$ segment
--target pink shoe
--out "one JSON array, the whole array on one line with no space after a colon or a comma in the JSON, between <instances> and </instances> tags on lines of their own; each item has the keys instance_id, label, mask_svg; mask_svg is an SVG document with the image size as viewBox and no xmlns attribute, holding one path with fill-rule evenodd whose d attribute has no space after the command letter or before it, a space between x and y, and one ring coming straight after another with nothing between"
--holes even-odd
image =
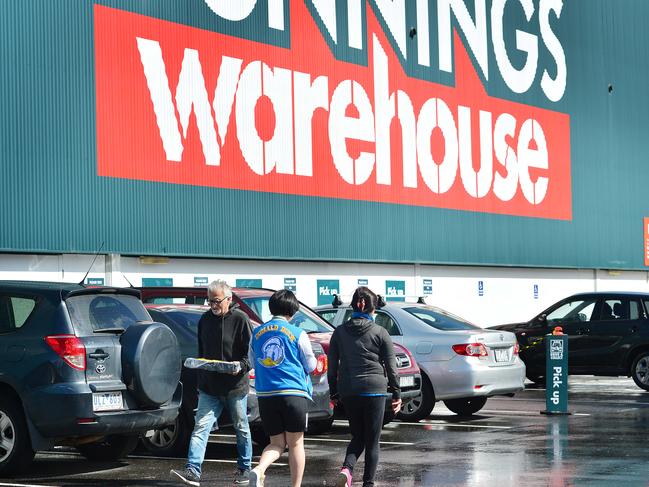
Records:
<instances>
[{"instance_id":1,"label":"pink shoe","mask_svg":"<svg viewBox=\"0 0 649 487\"><path fill-rule=\"evenodd\" d=\"M337 477L336 487L352 487L352 474L348 468L343 467Z\"/></svg>"}]
</instances>

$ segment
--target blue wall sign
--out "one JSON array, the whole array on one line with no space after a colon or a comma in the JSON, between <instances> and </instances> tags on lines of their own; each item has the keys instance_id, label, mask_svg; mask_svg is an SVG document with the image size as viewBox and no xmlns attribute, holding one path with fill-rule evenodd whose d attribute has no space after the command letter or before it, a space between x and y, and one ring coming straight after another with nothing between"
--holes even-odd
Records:
<instances>
[{"instance_id":1,"label":"blue wall sign","mask_svg":"<svg viewBox=\"0 0 649 487\"><path fill-rule=\"evenodd\" d=\"M296 278L292 277L290 278L285 276L284 281L284 289L292 291L293 293L297 293L297 289Z\"/></svg>"},{"instance_id":2,"label":"blue wall sign","mask_svg":"<svg viewBox=\"0 0 649 487\"><path fill-rule=\"evenodd\" d=\"M423 282L423 294L426 295L431 295L432 293L432 279L424 279Z\"/></svg>"},{"instance_id":3,"label":"blue wall sign","mask_svg":"<svg viewBox=\"0 0 649 487\"><path fill-rule=\"evenodd\" d=\"M317 289L318 293L317 298L317 304L320 305L331 304L333 299L333 294L339 294L339 280L335 279L326 279L320 280L320 278L317 282Z\"/></svg>"},{"instance_id":4,"label":"blue wall sign","mask_svg":"<svg viewBox=\"0 0 649 487\"><path fill-rule=\"evenodd\" d=\"M386 301L405 301L405 281L397 280L386 280Z\"/></svg>"}]
</instances>

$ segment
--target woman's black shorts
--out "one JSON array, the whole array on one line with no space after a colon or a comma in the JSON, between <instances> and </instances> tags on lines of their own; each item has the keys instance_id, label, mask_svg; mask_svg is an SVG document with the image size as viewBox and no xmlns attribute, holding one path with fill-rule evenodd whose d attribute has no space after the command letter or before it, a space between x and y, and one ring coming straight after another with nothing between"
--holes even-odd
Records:
<instances>
[{"instance_id":1,"label":"woman's black shorts","mask_svg":"<svg viewBox=\"0 0 649 487\"><path fill-rule=\"evenodd\" d=\"M305 431L307 427L307 421L308 399L300 396L271 396L269 397L259 397L258 402L260 414L265 432L270 436L278 435L284 432L289 432L296 433Z\"/></svg>"}]
</instances>

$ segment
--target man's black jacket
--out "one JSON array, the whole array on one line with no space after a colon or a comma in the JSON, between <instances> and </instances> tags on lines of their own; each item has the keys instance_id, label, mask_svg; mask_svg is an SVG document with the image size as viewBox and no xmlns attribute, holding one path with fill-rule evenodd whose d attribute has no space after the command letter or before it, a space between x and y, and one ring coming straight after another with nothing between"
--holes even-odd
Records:
<instances>
[{"instance_id":1,"label":"man's black jacket","mask_svg":"<svg viewBox=\"0 0 649 487\"><path fill-rule=\"evenodd\" d=\"M252 332L250 322L246 314L233 306L225 315L215 315L210 309L203 314L198 323L198 347L199 357L213 360L234 361L240 361L242 372L236 375L207 371L198 371L198 389L208 394L218 396L226 395L231 392L248 392L249 384L248 373L251 367L248 357L249 347Z\"/></svg>"}]
</instances>

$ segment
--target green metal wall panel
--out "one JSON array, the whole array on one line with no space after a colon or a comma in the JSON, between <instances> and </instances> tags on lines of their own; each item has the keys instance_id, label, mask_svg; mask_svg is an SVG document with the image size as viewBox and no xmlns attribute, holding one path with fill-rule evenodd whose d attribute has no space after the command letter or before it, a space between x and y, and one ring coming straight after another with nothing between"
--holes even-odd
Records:
<instances>
[{"instance_id":1,"label":"green metal wall panel","mask_svg":"<svg viewBox=\"0 0 649 487\"><path fill-rule=\"evenodd\" d=\"M442 195L431 195L431 201L383 198L380 187L350 192L343 180L317 180L310 195L303 179L268 176L272 183L254 188L254 178L236 172L223 160L224 180L190 182L205 169L189 168L174 181L144 173L139 179L100 175L98 133L119 135L119 109L128 114L131 106L121 98L107 99L105 87L117 86L124 75L138 81L138 91L146 94L146 82L139 58L114 57L112 69L99 71L98 64L110 61L110 45L120 42L121 25L98 24L98 14L114 19L125 18L136 27L149 21L148 34L159 32L160 39L174 37L173 32L190 32L189 38L175 36L176 46L161 41L171 85L178 82L178 69L184 48L197 49L206 63L200 39L219 39L213 55L238 57L241 45L256 46L261 60L284 52L281 68L311 64L300 56L300 44L329 46L336 60L308 74L329 76L328 99L343 76L355 76L373 101L371 74L376 53L371 50L372 35L377 33L390 61L391 91L400 88L399 80L421 89L403 88L419 104L438 89L449 99L474 96L460 91L462 80L438 68L437 31L440 22L435 1L427 2L430 22L430 69L399 53L395 37L385 33L391 21L380 14L383 1L362 1L364 49L344 49L347 2L337 1L338 43L329 35L300 37L299 32L325 32L326 26L315 7L323 2L259 0L243 21L225 21L210 10L208 0L98 0L0 2L0 98L3 104L0 113L0 252L93 252L103 243L103 252L247 258L440 263L531 266L646 269L643 248L643 217L649 216L647 192L649 109L646 80L649 75L649 36L645 27L649 4L641 0L532 1L533 13L527 23L520 0L505 1L504 39L511 62L520 69L527 57L515 48L517 28L541 37L541 14L547 6L563 7L547 16L549 24L565 55L568 82L559 101L549 101L539 84L544 68L554 78L557 68L547 44L539 43L539 63L531 88L514 94L496 68L492 18L495 0L462 1L472 19L483 4L487 13L489 79L479 70L477 57L469 48L469 57L489 97L503 103L515 103L521 113L545 110L564 118L569 130L561 131L569 145L552 149L568 153L568 190L548 215L531 205L515 207L472 200L466 206ZM408 50L418 41L409 28L419 24L414 2L405 2ZM268 28L268 9L283 5L284 30ZM146 139L140 148L121 147L122 141L113 137L114 149L150 154L143 148L155 143L162 152L161 140ZM147 102L148 114L133 105L133 126L137 130L141 119L154 124L153 109ZM200 151L195 115L191 115L187 138L195 141L186 151ZM217 74L205 71L211 101ZM331 164L328 158L314 153L314 169ZM135 158L118 161L127 170L141 163ZM235 125L231 123L228 145L235 144ZM320 125L330 115L320 113ZM135 45L135 37L121 40ZM458 173L452 192L460 185Z\"/></svg>"}]
</instances>

